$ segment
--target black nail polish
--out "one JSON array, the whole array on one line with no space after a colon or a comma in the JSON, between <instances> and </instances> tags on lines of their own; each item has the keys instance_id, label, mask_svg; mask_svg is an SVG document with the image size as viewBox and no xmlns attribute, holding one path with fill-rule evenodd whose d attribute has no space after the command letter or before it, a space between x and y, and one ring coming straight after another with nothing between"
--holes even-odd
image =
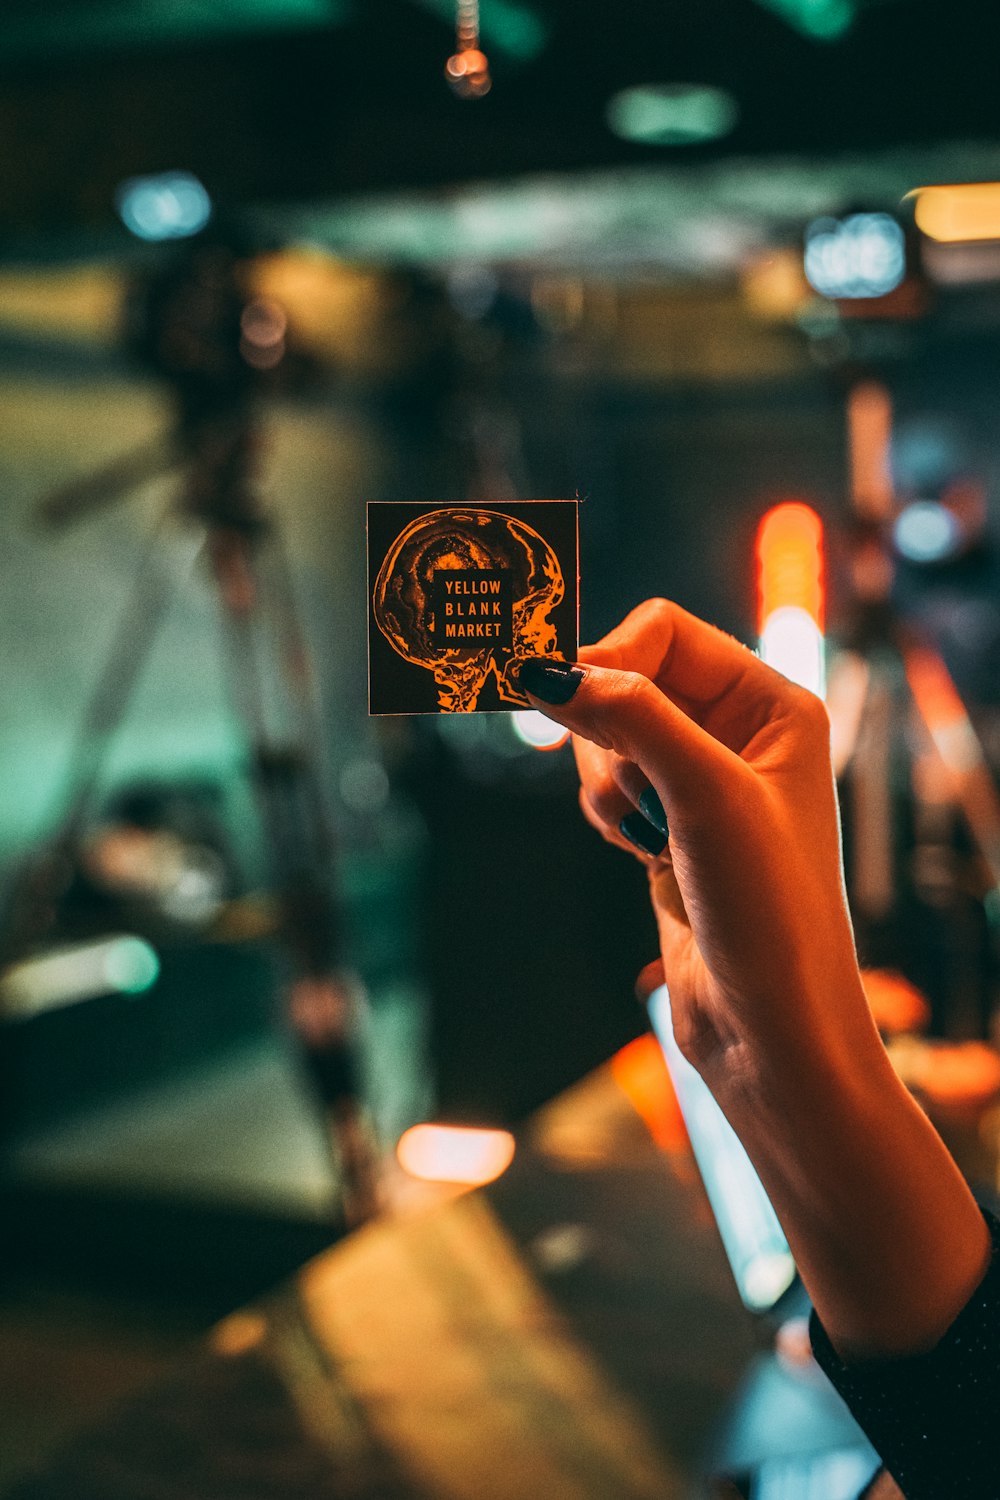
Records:
<instances>
[{"instance_id":1,"label":"black nail polish","mask_svg":"<svg viewBox=\"0 0 1000 1500\"><path fill-rule=\"evenodd\" d=\"M654 788L648 787L639 797L639 808L646 820L666 838L669 834L668 822L660 798Z\"/></svg>"},{"instance_id":2,"label":"black nail polish","mask_svg":"<svg viewBox=\"0 0 1000 1500\"><path fill-rule=\"evenodd\" d=\"M643 852L657 857L667 845L667 838L640 813L636 811L624 816L619 825L619 830L626 839Z\"/></svg>"},{"instance_id":3,"label":"black nail polish","mask_svg":"<svg viewBox=\"0 0 1000 1500\"><path fill-rule=\"evenodd\" d=\"M570 700L584 677L584 670L572 663L548 657L533 657L521 661L518 668L518 680L522 688L544 702L554 705L565 704Z\"/></svg>"}]
</instances>

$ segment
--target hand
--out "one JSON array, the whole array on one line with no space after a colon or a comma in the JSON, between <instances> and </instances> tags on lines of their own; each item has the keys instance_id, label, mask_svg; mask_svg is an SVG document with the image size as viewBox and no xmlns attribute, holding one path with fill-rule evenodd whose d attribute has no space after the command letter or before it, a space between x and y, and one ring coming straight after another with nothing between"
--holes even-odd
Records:
<instances>
[{"instance_id":1,"label":"hand","mask_svg":"<svg viewBox=\"0 0 1000 1500\"><path fill-rule=\"evenodd\" d=\"M930 1347L947 1327L983 1274L991 1243L975 1202L936 1133L892 1072L864 998L842 883L837 809L826 711L818 698L772 671L742 645L670 603L656 599L641 606L575 665L540 657L522 663L519 683L549 716L573 730L584 814L611 842L634 849L619 827L639 806L669 828L669 842L647 861L677 1044L705 1079L749 1153L782 1223L803 1280L834 1344L842 1353L889 1354ZM644 841L655 845L650 823Z\"/></svg>"},{"instance_id":2,"label":"hand","mask_svg":"<svg viewBox=\"0 0 1000 1500\"><path fill-rule=\"evenodd\" d=\"M837 809L829 746L829 722L821 700L768 667L737 641L663 599L640 605L600 643L580 653L586 669L567 703L540 702L545 712L573 730L584 815L610 842L637 853L620 828L652 787L669 824L669 842L660 855L638 854L647 864L678 1045L718 1092L735 1084L749 1065L749 1049L765 1051L772 1061L800 1046L839 1048L846 1032L872 1029L860 983L842 883ZM529 667L522 680L530 692L539 675ZM648 825L643 836L654 848L658 841Z\"/></svg>"}]
</instances>

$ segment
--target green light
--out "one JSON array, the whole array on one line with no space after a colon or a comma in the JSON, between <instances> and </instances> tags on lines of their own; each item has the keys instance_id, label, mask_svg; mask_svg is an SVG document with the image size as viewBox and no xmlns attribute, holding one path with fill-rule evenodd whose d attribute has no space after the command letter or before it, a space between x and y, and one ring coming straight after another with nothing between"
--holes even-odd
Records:
<instances>
[{"instance_id":1,"label":"green light","mask_svg":"<svg viewBox=\"0 0 1000 1500\"><path fill-rule=\"evenodd\" d=\"M817 40L835 40L846 32L853 22L857 8L856 0L757 0L763 7L778 15L795 29Z\"/></svg>"},{"instance_id":2,"label":"green light","mask_svg":"<svg viewBox=\"0 0 1000 1500\"><path fill-rule=\"evenodd\" d=\"M541 52L547 40L546 28L536 14L526 7L514 4L507 0L481 0L481 24L487 44L493 42L500 51L522 60L530 60Z\"/></svg>"},{"instance_id":3,"label":"green light","mask_svg":"<svg viewBox=\"0 0 1000 1500\"><path fill-rule=\"evenodd\" d=\"M496 51L519 61L529 61L540 54L548 39L548 28L532 8L513 0L480 0L480 29L482 42L487 52L492 46ZM423 6L454 26L455 16L455 0L419 0Z\"/></svg>"},{"instance_id":4,"label":"green light","mask_svg":"<svg viewBox=\"0 0 1000 1500\"><path fill-rule=\"evenodd\" d=\"M156 952L148 943L138 937L126 936L108 945L103 964L104 975L109 991L130 994L138 994L147 990L154 984L160 973L160 964Z\"/></svg>"},{"instance_id":5,"label":"green light","mask_svg":"<svg viewBox=\"0 0 1000 1500\"><path fill-rule=\"evenodd\" d=\"M0 33L0 55L4 58L177 43L211 37L328 26L345 22L350 17L349 0L226 0L225 4L207 6L200 0L147 0L141 5L122 5L119 0L98 0L85 8L63 9L8 19Z\"/></svg>"},{"instance_id":6,"label":"green light","mask_svg":"<svg viewBox=\"0 0 1000 1500\"><path fill-rule=\"evenodd\" d=\"M627 89L614 96L607 106L606 117L611 130L621 138L645 144L671 146L692 144L719 139L731 131L738 119L738 108L734 99L724 91L713 87L685 84L639 86Z\"/></svg>"}]
</instances>

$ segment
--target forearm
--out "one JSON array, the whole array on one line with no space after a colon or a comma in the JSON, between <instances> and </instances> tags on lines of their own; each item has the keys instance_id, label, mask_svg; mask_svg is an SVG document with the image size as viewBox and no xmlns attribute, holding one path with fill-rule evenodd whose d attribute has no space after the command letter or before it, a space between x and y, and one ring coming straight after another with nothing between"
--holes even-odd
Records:
<instances>
[{"instance_id":1,"label":"forearm","mask_svg":"<svg viewBox=\"0 0 1000 1500\"><path fill-rule=\"evenodd\" d=\"M933 1127L897 1079L873 1028L857 1035L853 1056L837 1055L820 1041L792 1042L777 1055L772 1045L759 1049L751 1038L741 1045L739 1065L729 1069L729 1081L711 1080L715 1093L748 1152L773 1203L814 1306L837 1350L855 1356L902 1354L934 1345L981 1280L989 1255L989 1238L976 1202Z\"/></svg>"},{"instance_id":2,"label":"forearm","mask_svg":"<svg viewBox=\"0 0 1000 1500\"><path fill-rule=\"evenodd\" d=\"M936 1134L897 1081L877 1037L861 988L841 878L839 829L826 709L816 696L784 679L730 638L663 599L642 604L579 665L538 657L521 663L521 684L543 710L573 732L585 815L613 844L634 849L629 822L638 809L667 845L648 865L677 1042L687 1060L700 1071L748 1150L781 1220L808 1290L836 1346L846 1352L899 1353L932 1344L967 1300L987 1264L987 1236L975 1203Z\"/></svg>"}]
</instances>

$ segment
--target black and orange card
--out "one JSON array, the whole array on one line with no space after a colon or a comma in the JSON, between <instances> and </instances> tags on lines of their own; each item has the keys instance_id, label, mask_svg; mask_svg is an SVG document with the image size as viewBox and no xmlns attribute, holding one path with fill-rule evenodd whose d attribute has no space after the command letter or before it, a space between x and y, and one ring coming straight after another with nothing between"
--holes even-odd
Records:
<instances>
[{"instance_id":1,"label":"black and orange card","mask_svg":"<svg viewBox=\"0 0 1000 1500\"><path fill-rule=\"evenodd\" d=\"M368 504L369 660L369 711L374 715L396 714L509 711L528 704L517 686L515 661L522 656L547 655L574 660L578 646L579 581L577 500L450 506L385 502Z\"/></svg>"}]
</instances>

